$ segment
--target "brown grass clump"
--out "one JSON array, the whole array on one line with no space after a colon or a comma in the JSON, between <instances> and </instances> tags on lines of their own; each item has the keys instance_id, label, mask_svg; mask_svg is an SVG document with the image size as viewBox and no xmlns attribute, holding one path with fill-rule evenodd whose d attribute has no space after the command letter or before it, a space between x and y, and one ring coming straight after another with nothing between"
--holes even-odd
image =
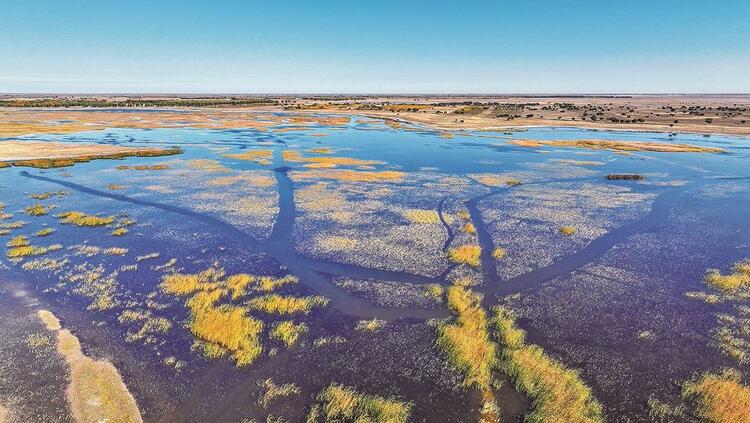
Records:
<instances>
[{"instance_id":1,"label":"brown grass clump","mask_svg":"<svg viewBox=\"0 0 750 423\"><path fill-rule=\"evenodd\" d=\"M292 346L302 334L306 333L309 329L306 324L302 323L296 324L292 321L284 321L275 324L270 331L269 335L272 339L276 339L281 341L288 347Z\"/></svg>"},{"instance_id":2,"label":"brown grass clump","mask_svg":"<svg viewBox=\"0 0 750 423\"><path fill-rule=\"evenodd\" d=\"M60 224L71 224L77 226L104 226L114 222L114 217L110 216L106 217L100 217L92 215L88 215L84 213L75 211L59 213L56 217L60 218Z\"/></svg>"},{"instance_id":3,"label":"brown grass clump","mask_svg":"<svg viewBox=\"0 0 750 423\"><path fill-rule=\"evenodd\" d=\"M285 315L301 313L309 313L315 307L324 307L329 303L327 298L319 296L300 297L288 296L283 296L276 294L271 294L255 298L246 302L247 306L252 309L259 310L269 314L276 314Z\"/></svg>"},{"instance_id":4,"label":"brown grass clump","mask_svg":"<svg viewBox=\"0 0 750 423\"><path fill-rule=\"evenodd\" d=\"M318 403L313 406L306 420L309 423L359 422L378 423L403 423L407 422L412 405L395 399L360 393L351 388L342 385L332 384L322 391L317 398Z\"/></svg>"},{"instance_id":5,"label":"brown grass clump","mask_svg":"<svg viewBox=\"0 0 750 423\"><path fill-rule=\"evenodd\" d=\"M542 147L546 146L555 147L569 147L596 150L627 151L675 152L719 153L724 152L724 150L719 148L706 147L684 144L677 144L654 142L621 141L603 140L510 140L510 144L526 147Z\"/></svg>"},{"instance_id":6,"label":"brown grass clump","mask_svg":"<svg viewBox=\"0 0 750 423\"><path fill-rule=\"evenodd\" d=\"M300 172L294 175L301 179L329 179L350 182L396 182L401 181L406 174L398 171L365 171L343 170L317 170L313 171Z\"/></svg>"},{"instance_id":7,"label":"brown grass clump","mask_svg":"<svg viewBox=\"0 0 750 423\"><path fill-rule=\"evenodd\" d=\"M741 384L739 373L729 368L718 374L705 374L696 381L688 383L683 387L683 396L694 400L697 404L696 416L709 422L722 423L750 423L750 388Z\"/></svg>"},{"instance_id":8,"label":"brown grass clump","mask_svg":"<svg viewBox=\"0 0 750 423\"><path fill-rule=\"evenodd\" d=\"M480 265L481 247L474 245L467 244L452 248L448 252L448 257L455 263L467 264L475 267Z\"/></svg>"},{"instance_id":9,"label":"brown grass clump","mask_svg":"<svg viewBox=\"0 0 750 423\"><path fill-rule=\"evenodd\" d=\"M70 371L69 384L66 390L66 394L75 422L104 422L141 423L142 419L137 404L125 385L117 369L107 361L97 361L85 355L82 351L78 338L69 331L61 328L59 321L52 313L42 309L38 314L40 318L49 330L57 333L57 351L65 359Z\"/></svg>"},{"instance_id":10,"label":"brown grass clump","mask_svg":"<svg viewBox=\"0 0 750 423\"><path fill-rule=\"evenodd\" d=\"M403 212L403 216L408 220L413 223L422 224L432 224L440 222L440 218L438 212L434 210L414 209L408 209Z\"/></svg>"},{"instance_id":11,"label":"brown grass clump","mask_svg":"<svg viewBox=\"0 0 750 423\"><path fill-rule=\"evenodd\" d=\"M706 283L711 287L726 293L731 293L743 288L750 287L750 259L746 259L734 264L732 268L732 273L723 276L717 269L711 269L706 273L705 278Z\"/></svg>"},{"instance_id":12,"label":"brown grass clump","mask_svg":"<svg viewBox=\"0 0 750 423\"><path fill-rule=\"evenodd\" d=\"M525 331L516 327L514 315L499 306L495 308L495 315L492 321L494 335L502 349L498 366L514 383L517 389L529 396L533 404L533 410L524 420L528 422L585 422L594 423L603 421L601 404L595 399L590 388L585 385L576 371L568 369L561 363L547 356L541 348L535 345L525 345Z\"/></svg>"},{"instance_id":13,"label":"brown grass clump","mask_svg":"<svg viewBox=\"0 0 750 423\"><path fill-rule=\"evenodd\" d=\"M46 254L49 252L56 251L62 249L62 245L58 244L54 244L49 246L44 247L40 247L28 245L23 245L9 248L6 253L6 256L11 259L20 259L26 257L42 255Z\"/></svg>"},{"instance_id":14,"label":"brown grass clump","mask_svg":"<svg viewBox=\"0 0 750 423\"><path fill-rule=\"evenodd\" d=\"M577 228L572 226L564 226L559 229L560 233L566 236L571 236L577 232Z\"/></svg>"},{"instance_id":15,"label":"brown grass clump","mask_svg":"<svg viewBox=\"0 0 750 423\"><path fill-rule=\"evenodd\" d=\"M481 295L475 294L462 286L452 286L447 289L446 294L448 308L457 316L451 321L441 324L438 328L438 337L437 344L447 355L452 365L458 369L464 376L464 386L474 386L481 389L488 389L491 383L492 369L495 363L495 346L490 340L486 325L487 321L485 311L480 307Z\"/></svg>"},{"instance_id":16,"label":"brown grass clump","mask_svg":"<svg viewBox=\"0 0 750 423\"><path fill-rule=\"evenodd\" d=\"M110 183L106 185L109 190L124 190L128 188L126 186L117 184Z\"/></svg>"},{"instance_id":17,"label":"brown grass clump","mask_svg":"<svg viewBox=\"0 0 750 423\"><path fill-rule=\"evenodd\" d=\"M197 306L195 301L190 307L193 314L189 325L192 333L197 337L205 341L226 349L232 352L238 366L248 365L255 361L262 351L262 346L259 341L263 326L262 322L247 315L247 309L243 307L230 306L212 307L206 307L202 304Z\"/></svg>"},{"instance_id":18,"label":"brown grass clump","mask_svg":"<svg viewBox=\"0 0 750 423\"><path fill-rule=\"evenodd\" d=\"M272 161L273 155L273 151L268 149L266 150L250 150L239 153L233 154L225 154L224 157L247 161L252 161L262 165L270 165Z\"/></svg>"}]
</instances>

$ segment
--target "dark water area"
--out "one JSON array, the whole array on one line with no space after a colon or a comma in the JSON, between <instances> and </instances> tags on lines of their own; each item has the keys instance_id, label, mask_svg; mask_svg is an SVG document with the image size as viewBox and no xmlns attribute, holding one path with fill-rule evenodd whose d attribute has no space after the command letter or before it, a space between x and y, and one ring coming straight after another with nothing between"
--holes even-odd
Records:
<instances>
[{"instance_id":1,"label":"dark water area","mask_svg":"<svg viewBox=\"0 0 750 423\"><path fill-rule=\"evenodd\" d=\"M1 255L0 282L13 287L2 291L2 304L15 304L12 291L25 290L39 298L37 308L51 309L80 339L87 355L107 358L120 370L146 421L239 421L280 415L289 421L302 421L319 391L335 381L362 391L413 401L412 421L474 422L482 406L478 391L459 387L461 376L435 346L434 321L451 315L445 307L376 303L333 282L338 278L392 282L417 292L433 282L448 287L460 266L445 261L445 251L468 237L453 223L456 210L465 207L476 230L475 241L483 249L477 274L486 309L500 303L519 310L519 325L528 332L528 339L571 368L576 368L603 404L607 421L649 421L648 400L653 397L670 404L680 401L679 383L698 373L732 365L750 375L750 368L723 355L715 344L716 314L733 310L728 304L711 305L685 297L686 292L704 290L703 275L708 268L727 269L750 253L750 140L738 137L585 130L568 128L536 128L514 133L455 133L451 139L420 127L391 128L379 123L360 123L355 116L345 127L312 126L310 130L278 133L239 129L111 129L70 134L29 136L22 139L136 146L180 146L185 152L179 156L95 161L61 169L0 168L0 201L13 216L0 223L22 220L29 223L0 238L4 244L17 235L27 235L33 245L62 244L62 249L42 256L67 262L55 271L29 270ZM298 177L304 165L283 160L282 150L306 151L317 146L331 148L336 156L375 161L374 170L405 172L408 177L396 184L371 184L351 196L366 204L375 189L386 187L388 206L431 208L439 213L435 251L414 249L406 256L440 255L437 272L428 273L391 263L387 252L368 260L347 256L340 259L300 251L295 242L314 244L320 235L306 232L311 212L300 205L300 190L315 183ZM264 355L250 366L238 369L230 359L207 359L194 349L184 299L166 295L158 286L168 272L196 273L212 266L221 267L228 274L295 275L300 283L279 288L280 295L324 295L330 303L298 318L310 328L291 349L264 336ZM683 143L726 149L720 154L633 152L628 154L567 148L528 148L506 144L509 139L549 140L586 139ZM512 204L500 211L494 201L543 197L555 216L567 216L581 206L544 193L562 186L572 192L591 192L591 207L575 214L581 221L581 237L562 238L545 213ZM104 275L116 272L118 305L110 310L91 310L92 299L69 283L73 271L101 266ZM117 320L122 310L155 302L154 313L173 322L168 334L127 343L133 328ZM72 210L136 221L125 236L111 236L112 227L85 228L61 224L55 213ZM519 240L504 262L491 257L494 249L504 245L502 212L527 225L549 228ZM223 186L206 186L206 179L255 172L271 179L268 187L257 186L258 197ZM519 421L531 404L506 379L497 395L503 421ZM350 225L365 233L389 240L400 221L389 211ZM300 393L263 407L256 402L263 390L259 382L266 379L299 385ZM273 198L273 214L238 214L239 206L226 206L221 195L243 200L249 209ZM483 186L472 179L475 174L509 175L522 181L519 186ZM271 165L224 156L258 149L273 150ZM170 171L120 171L115 166L169 163ZM375 318L387 322L383 329L371 333L355 329L358 321ZM26 216L23 208L37 202L57 206L45 216ZM192 162L210 160L225 168L212 175L190 167ZM604 177L612 172L645 175L644 181L609 181ZM29 194L63 190L71 194L40 201L29 198ZM454 176L467 185L449 189L435 183ZM101 251L114 247L129 249L125 255L108 255ZM56 229L49 237L32 236L45 226ZM257 313L268 328L280 318ZM336 221L316 222L336 234ZM163 363L168 356L181 363L179 370ZM638 333L655 334L655 341L643 342ZM4 383L0 396L16 395ZM352 185L329 183L343 193ZM50 365L55 375L63 372L59 363ZM521 264L521 257L540 257ZM503 271L516 265L522 272Z\"/></svg>"}]
</instances>

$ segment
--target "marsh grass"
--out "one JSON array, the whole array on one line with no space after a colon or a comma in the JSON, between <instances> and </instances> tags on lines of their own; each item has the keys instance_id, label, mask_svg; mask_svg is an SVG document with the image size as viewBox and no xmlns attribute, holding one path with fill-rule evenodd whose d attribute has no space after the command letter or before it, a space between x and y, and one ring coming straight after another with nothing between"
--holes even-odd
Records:
<instances>
[{"instance_id":1,"label":"marsh grass","mask_svg":"<svg viewBox=\"0 0 750 423\"><path fill-rule=\"evenodd\" d=\"M336 384L332 384L323 390L317 397L318 403L311 410L307 418L307 423L329 423L340 422L362 423L366 422L377 423L404 423L408 420L412 404L400 401L394 398L388 398L380 396L360 393L351 388Z\"/></svg>"},{"instance_id":2,"label":"marsh grass","mask_svg":"<svg viewBox=\"0 0 750 423\"><path fill-rule=\"evenodd\" d=\"M497 247L493 250L492 255L493 259L498 260L503 258L507 255L507 251L503 248L499 247Z\"/></svg>"},{"instance_id":3,"label":"marsh grass","mask_svg":"<svg viewBox=\"0 0 750 423\"><path fill-rule=\"evenodd\" d=\"M113 236L122 236L128 233L130 231L126 228L122 227L117 227L119 228L115 228L110 234Z\"/></svg>"},{"instance_id":4,"label":"marsh grass","mask_svg":"<svg viewBox=\"0 0 750 423\"><path fill-rule=\"evenodd\" d=\"M108 248L103 251L105 255L118 256L122 256L128 253L129 249L120 247L111 247L109 248Z\"/></svg>"},{"instance_id":5,"label":"marsh grass","mask_svg":"<svg viewBox=\"0 0 750 423\"><path fill-rule=\"evenodd\" d=\"M561 363L551 358L538 346L525 344L525 332L516 326L514 315L500 306L496 306L491 324L493 328L493 335L501 348L498 367L513 381L517 389L527 395L532 400L533 408L530 414L525 417L526 422L550 422L554 421L575 422L603 422L601 404L595 399L590 388L583 383L578 372L567 368Z\"/></svg>"},{"instance_id":6,"label":"marsh grass","mask_svg":"<svg viewBox=\"0 0 750 423\"><path fill-rule=\"evenodd\" d=\"M281 341L288 347L292 346L299 338L302 334L306 333L309 329L307 325L303 323L296 324L292 321L284 321L274 324L269 334L272 339L276 339Z\"/></svg>"},{"instance_id":7,"label":"marsh grass","mask_svg":"<svg viewBox=\"0 0 750 423\"><path fill-rule=\"evenodd\" d=\"M740 382L740 373L732 369L726 369L718 374L706 373L696 380L685 384L682 391L683 397L694 401L697 405L695 413L700 418L710 422L721 423L750 423L750 387L745 386Z\"/></svg>"},{"instance_id":8,"label":"marsh grass","mask_svg":"<svg viewBox=\"0 0 750 423\"><path fill-rule=\"evenodd\" d=\"M465 244L448 250L448 256L451 261L461 264L467 264L475 267L480 265L481 248L477 245Z\"/></svg>"},{"instance_id":9,"label":"marsh grass","mask_svg":"<svg viewBox=\"0 0 750 423\"><path fill-rule=\"evenodd\" d=\"M42 258L42 259L31 260L23 263L22 268L25 270L50 271L54 271L60 269L70 262L68 259L59 260L57 259Z\"/></svg>"},{"instance_id":10,"label":"marsh grass","mask_svg":"<svg viewBox=\"0 0 750 423\"><path fill-rule=\"evenodd\" d=\"M130 151L116 153L84 155L66 158L45 158L22 160L18 160L10 162L13 166L41 168L43 169L73 166L75 164L89 162L93 160L121 159L129 157L151 157L173 155L182 153L181 148L170 148L168 149L134 149Z\"/></svg>"},{"instance_id":11,"label":"marsh grass","mask_svg":"<svg viewBox=\"0 0 750 423\"><path fill-rule=\"evenodd\" d=\"M470 234L476 234L477 231L473 223L467 223L462 226L462 229L465 233Z\"/></svg>"},{"instance_id":12,"label":"marsh grass","mask_svg":"<svg viewBox=\"0 0 750 423\"><path fill-rule=\"evenodd\" d=\"M234 154L225 154L224 157L236 159L246 161L252 161L262 165L270 165L272 162L273 154L273 150L267 149L262 150L249 150Z\"/></svg>"},{"instance_id":13,"label":"marsh grass","mask_svg":"<svg viewBox=\"0 0 750 423\"><path fill-rule=\"evenodd\" d=\"M407 173L396 171L366 171L344 170L311 170L309 171L294 173L300 179L329 179L348 182L397 182L402 180Z\"/></svg>"},{"instance_id":14,"label":"marsh grass","mask_svg":"<svg viewBox=\"0 0 750 423\"><path fill-rule=\"evenodd\" d=\"M64 191L46 191L48 192L34 193L30 194L28 198L39 200L45 200L52 197L56 197L61 198L70 195L70 192Z\"/></svg>"},{"instance_id":15,"label":"marsh grass","mask_svg":"<svg viewBox=\"0 0 750 423\"><path fill-rule=\"evenodd\" d=\"M126 170L149 171L157 171L166 170L170 168L168 164L156 164L154 165L133 165L135 166L127 165L121 165L116 167L117 170Z\"/></svg>"}]
</instances>

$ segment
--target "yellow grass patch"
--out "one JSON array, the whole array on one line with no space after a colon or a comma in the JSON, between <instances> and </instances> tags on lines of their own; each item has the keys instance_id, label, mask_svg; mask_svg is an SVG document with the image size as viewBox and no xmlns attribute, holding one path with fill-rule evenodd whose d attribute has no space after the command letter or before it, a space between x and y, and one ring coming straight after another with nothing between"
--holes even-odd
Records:
<instances>
[{"instance_id":1,"label":"yellow grass patch","mask_svg":"<svg viewBox=\"0 0 750 423\"><path fill-rule=\"evenodd\" d=\"M42 310L37 313L47 329L57 333L57 351L65 360L70 371L70 379L66 394L73 417L77 422L104 422L141 423L142 419L137 404L125 385L117 369L107 361L97 361L85 355L82 351L78 338L69 331L61 328L59 321L53 314L46 310Z\"/></svg>"},{"instance_id":2,"label":"yellow grass patch","mask_svg":"<svg viewBox=\"0 0 750 423\"><path fill-rule=\"evenodd\" d=\"M415 209L409 209L402 212L403 216L408 220L413 223L422 224L428 224L439 223L440 221L439 213L435 210Z\"/></svg>"},{"instance_id":3,"label":"yellow grass patch","mask_svg":"<svg viewBox=\"0 0 750 423\"><path fill-rule=\"evenodd\" d=\"M40 216L45 215L51 210L55 208L55 205L45 206L42 204L34 204L24 208L25 213L31 216Z\"/></svg>"},{"instance_id":4,"label":"yellow grass patch","mask_svg":"<svg viewBox=\"0 0 750 423\"><path fill-rule=\"evenodd\" d=\"M224 157L247 161L251 161L263 165L270 165L272 161L273 157L273 151L269 149L265 149L263 150L249 150L241 152L242 153L228 154L224 155Z\"/></svg>"},{"instance_id":5,"label":"yellow grass patch","mask_svg":"<svg viewBox=\"0 0 750 423\"><path fill-rule=\"evenodd\" d=\"M55 232L56 231L52 228L48 227L38 230L39 231L35 232L35 236L40 237L48 236Z\"/></svg>"},{"instance_id":6,"label":"yellow grass patch","mask_svg":"<svg viewBox=\"0 0 750 423\"><path fill-rule=\"evenodd\" d=\"M110 216L106 217L102 217L91 215L76 211L70 211L66 212L60 213L57 216L62 224L71 224L77 226L104 226L114 222L114 217Z\"/></svg>"},{"instance_id":7,"label":"yellow grass patch","mask_svg":"<svg viewBox=\"0 0 750 423\"><path fill-rule=\"evenodd\" d=\"M477 245L465 244L448 250L448 257L455 263L467 264L475 267L480 265L481 248Z\"/></svg>"},{"instance_id":8,"label":"yellow grass patch","mask_svg":"<svg viewBox=\"0 0 750 423\"><path fill-rule=\"evenodd\" d=\"M128 233L128 229L121 227L117 228L115 228L111 233L111 235L116 236L122 236Z\"/></svg>"},{"instance_id":9,"label":"yellow grass patch","mask_svg":"<svg viewBox=\"0 0 750 423\"><path fill-rule=\"evenodd\" d=\"M714 423L750 423L750 387L745 386L741 383L739 373L728 369L719 374L705 374L696 381L686 384L683 389L683 396L694 399L697 404L696 413L698 417Z\"/></svg>"},{"instance_id":10,"label":"yellow grass patch","mask_svg":"<svg viewBox=\"0 0 750 423\"><path fill-rule=\"evenodd\" d=\"M581 148L595 150L628 151L674 152L685 152L718 153L725 151L719 148L706 147L684 144L678 144L654 142L620 141L604 140L510 140L510 144L526 147L564 147Z\"/></svg>"},{"instance_id":11,"label":"yellow grass patch","mask_svg":"<svg viewBox=\"0 0 750 423\"><path fill-rule=\"evenodd\" d=\"M230 171L230 169L224 166L215 160L207 159L193 159L188 162L188 166L194 169L210 173L225 173Z\"/></svg>"},{"instance_id":12,"label":"yellow grass patch","mask_svg":"<svg viewBox=\"0 0 750 423\"><path fill-rule=\"evenodd\" d=\"M491 187L509 186L513 186L520 185L520 180L506 176L502 175L494 174L470 174L466 175L483 185Z\"/></svg>"},{"instance_id":13,"label":"yellow grass patch","mask_svg":"<svg viewBox=\"0 0 750 423\"><path fill-rule=\"evenodd\" d=\"M296 324L292 321L284 321L275 324L270 331L269 335L272 339L276 339L281 341L288 347L294 344L302 334L307 332L309 330L306 324L302 323Z\"/></svg>"},{"instance_id":14,"label":"yellow grass patch","mask_svg":"<svg viewBox=\"0 0 750 423\"><path fill-rule=\"evenodd\" d=\"M351 388L336 384L332 384L322 391L317 397L318 403L313 406L307 418L307 423L361 422L376 423L405 423L408 419L412 404L400 401L396 399L360 393Z\"/></svg>"},{"instance_id":15,"label":"yellow grass patch","mask_svg":"<svg viewBox=\"0 0 750 423\"><path fill-rule=\"evenodd\" d=\"M470 234L476 234L476 230L475 226L471 223L467 223L462 226L462 230L467 233Z\"/></svg>"},{"instance_id":16,"label":"yellow grass patch","mask_svg":"<svg viewBox=\"0 0 750 423\"><path fill-rule=\"evenodd\" d=\"M301 313L309 313L315 307L322 307L327 305L329 300L324 297L318 296L301 297L285 296L274 294L270 294L248 300L246 303L249 308L271 314L276 314L285 315Z\"/></svg>"},{"instance_id":17,"label":"yellow grass patch","mask_svg":"<svg viewBox=\"0 0 750 423\"><path fill-rule=\"evenodd\" d=\"M495 361L495 345L490 341L486 325L487 321L485 311L480 307L481 296L461 286L453 286L447 288L446 295L448 308L457 316L451 321L441 324L438 328L438 339L437 344L448 356L449 360L464 376L464 386L473 386L485 390L490 386L492 371Z\"/></svg>"},{"instance_id":18,"label":"yellow grass patch","mask_svg":"<svg viewBox=\"0 0 750 423\"><path fill-rule=\"evenodd\" d=\"M571 236L577 232L577 228L572 226L564 226L559 229L560 233L566 236Z\"/></svg>"},{"instance_id":19,"label":"yellow grass patch","mask_svg":"<svg viewBox=\"0 0 750 423\"><path fill-rule=\"evenodd\" d=\"M494 335L502 349L500 356L499 365L503 372L510 377L518 390L529 396L533 404L533 409L524 421L537 422L549 422L553 421L594 423L603 421L601 405L594 397L590 388L585 385L576 371L568 369L561 363L547 356L541 348L535 345L525 345L525 331L516 327L514 315L497 305L492 323Z\"/></svg>"},{"instance_id":20,"label":"yellow grass patch","mask_svg":"<svg viewBox=\"0 0 750 423\"><path fill-rule=\"evenodd\" d=\"M723 292L730 293L746 287L750 287L750 259L746 259L733 265L731 274L722 275L717 269L712 269L707 272L705 276L705 280L708 285Z\"/></svg>"},{"instance_id":21,"label":"yellow grass patch","mask_svg":"<svg viewBox=\"0 0 750 423\"><path fill-rule=\"evenodd\" d=\"M444 293L444 288L439 284L435 283L431 283L426 286L425 291L425 296L429 298L433 299L437 301L441 301Z\"/></svg>"},{"instance_id":22,"label":"yellow grass patch","mask_svg":"<svg viewBox=\"0 0 750 423\"><path fill-rule=\"evenodd\" d=\"M504 258L507 254L507 252L504 248L498 247L493 250L492 257L497 260Z\"/></svg>"},{"instance_id":23,"label":"yellow grass patch","mask_svg":"<svg viewBox=\"0 0 750 423\"><path fill-rule=\"evenodd\" d=\"M295 176L301 179L329 179L350 182L396 182L401 181L406 174L398 171L365 171L343 170L313 170L309 171L296 173Z\"/></svg>"}]
</instances>

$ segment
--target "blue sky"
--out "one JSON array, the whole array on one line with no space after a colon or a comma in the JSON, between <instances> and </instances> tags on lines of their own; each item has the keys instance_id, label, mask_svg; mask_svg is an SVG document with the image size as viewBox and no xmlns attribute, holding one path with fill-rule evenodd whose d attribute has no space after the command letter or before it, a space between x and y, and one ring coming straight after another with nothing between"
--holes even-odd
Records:
<instances>
[{"instance_id":1,"label":"blue sky","mask_svg":"<svg viewBox=\"0 0 750 423\"><path fill-rule=\"evenodd\" d=\"M0 0L0 92L316 93L525 93L750 92L750 0L703 1L479 1L447 2L410 0L390 1L152 1Z\"/></svg>"}]
</instances>

